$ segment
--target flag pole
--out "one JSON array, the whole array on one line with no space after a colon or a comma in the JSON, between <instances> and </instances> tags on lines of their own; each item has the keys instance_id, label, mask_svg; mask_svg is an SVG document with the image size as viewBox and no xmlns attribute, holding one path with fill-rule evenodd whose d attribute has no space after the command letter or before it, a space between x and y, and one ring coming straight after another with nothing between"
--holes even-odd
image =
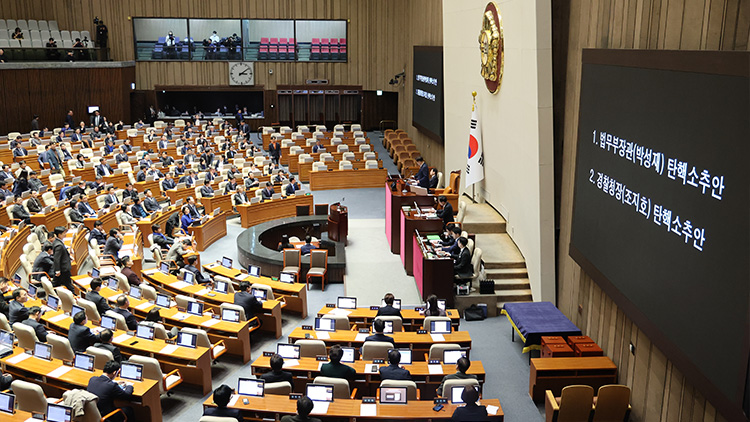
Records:
<instances>
[{"instance_id":1,"label":"flag pole","mask_svg":"<svg viewBox=\"0 0 750 422\"><path fill-rule=\"evenodd\" d=\"M476 111L475 110L477 92L476 91L472 91L472 98L473 96L472 105L472 112ZM476 183L472 183L472 195L471 200L472 198L473 203L477 203L475 196L475 187Z\"/></svg>"}]
</instances>

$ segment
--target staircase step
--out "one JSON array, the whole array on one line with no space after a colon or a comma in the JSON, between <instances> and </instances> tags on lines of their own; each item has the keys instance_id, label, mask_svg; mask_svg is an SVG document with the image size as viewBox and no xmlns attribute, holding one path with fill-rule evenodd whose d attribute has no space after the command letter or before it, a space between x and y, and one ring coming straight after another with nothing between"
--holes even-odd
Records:
<instances>
[{"instance_id":1,"label":"staircase step","mask_svg":"<svg viewBox=\"0 0 750 422\"><path fill-rule=\"evenodd\" d=\"M470 233L505 233L506 229L506 222L505 218L487 204L474 204L464 200L467 204L464 218L462 228Z\"/></svg>"},{"instance_id":2,"label":"staircase step","mask_svg":"<svg viewBox=\"0 0 750 422\"><path fill-rule=\"evenodd\" d=\"M461 228L469 233L481 234L498 233L506 233L506 222L468 222L464 221Z\"/></svg>"},{"instance_id":3,"label":"staircase step","mask_svg":"<svg viewBox=\"0 0 750 422\"><path fill-rule=\"evenodd\" d=\"M509 268L489 269L485 268L485 275L487 279L492 279L496 280L505 279L519 279L528 278L528 272L526 268Z\"/></svg>"},{"instance_id":4,"label":"staircase step","mask_svg":"<svg viewBox=\"0 0 750 422\"><path fill-rule=\"evenodd\" d=\"M523 278L519 279L505 279L495 280L495 291L509 290L530 289L530 284L528 278Z\"/></svg>"},{"instance_id":5,"label":"staircase step","mask_svg":"<svg viewBox=\"0 0 750 422\"><path fill-rule=\"evenodd\" d=\"M492 269L515 268L526 268L525 261L521 261L513 262L509 261L499 262L489 262L483 259L485 269Z\"/></svg>"},{"instance_id":6,"label":"staircase step","mask_svg":"<svg viewBox=\"0 0 750 422\"><path fill-rule=\"evenodd\" d=\"M506 290L496 291L496 294L498 302L507 302L528 301L532 301L532 294L530 289L520 289L516 290Z\"/></svg>"}]
</instances>

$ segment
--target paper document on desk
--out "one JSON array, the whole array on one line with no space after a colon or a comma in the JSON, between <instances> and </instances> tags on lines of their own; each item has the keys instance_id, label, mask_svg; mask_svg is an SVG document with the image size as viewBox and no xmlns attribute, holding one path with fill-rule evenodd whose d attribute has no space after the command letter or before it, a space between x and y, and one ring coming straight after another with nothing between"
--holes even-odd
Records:
<instances>
[{"instance_id":1,"label":"paper document on desk","mask_svg":"<svg viewBox=\"0 0 750 422\"><path fill-rule=\"evenodd\" d=\"M212 319L210 319L205 321L201 323L202 326L209 327L215 325L221 321L222 320L210 318Z\"/></svg>"},{"instance_id":2,"label":"paper document on desk","mask_svg":"<svg viewBox=\"0 0 750 422\"><path fill-rule=\"evenodd\" d=\"M328 410L330 403L331 402L319 401L313 401L314 405L313 410L310 412L313 414L326 414Z\"/></svg>"},{"instance_id":3,"label":"paper document on desk","mask_svg":"<svg viewBox=\"0 0 750 422\"><path fill-rule=\"evenodd\" d=\"M232 394L230 400L228 404L228 407L234 406L237 402L240 396L237 394Z\"/></svg>"},{"instance_id":4,"label":"paper document on desk","mask_svg":"<svg viewBox=\"0 0 750 422\"><path fill-rule=\"evenodd\" d=\"M58 378L68 372L73 368L71 367L65 366L61 366L52 371L47 374L48 377L54 378Z\"/></svg>"},{"instance_id":5,"label":"paper document on desk","mask_svg":"<svg viewBox=\"0 0 750 422\"><path fill-rule=\"evenodd\" d=\"M92 278L90 277L86 277L76 280L76 283L87 286L91 284Z\"/></svg>"},{"instance_id":6,"label":"paper document on desk","mask_svg":"<svg viewBox=\"0 0 750 422\"><path fill-rule=\"evenodd\" d=\"M251 277L250 274L243 273L235 277L238 280L243 281Z\"/></svg>"},{"instance_id":7,"label":"paper document on desk","mask_svg":"<svg viewBox=\"0 0 750 422\"><path fill-rule=\"evenodd\" d=\"M159 353L164 354L170 354L177 350L178 346L177 345L169 344L162 348Z\"/></svg>"},{"instance_id":8,"label":"paper document on desk","mask_svg":"<svg viewBox=\"0 0 750 422\"><path fill-rule=\"evenodd\" d=\"M368 335L367 333L357 333L355 340L357 342L364 342Z\"/></svg>"},{"instance_id":9,"label":"paper document on desk","mask_svg":"<svg viewBox=\"0 0 750 422\"><path fill-rule=\"evenodd\" d=\"M30 357L32 355L25 353L21 353L17 355L10 358L6 359L6 362L12 364L16 364Z\"/></svg>"},{"instance_id":10,"label":"paper document on desk","mask_svg":"<svg viewBox=\"0 0 750 422\"><path fill-rule=\"evenodd\" d=\"M428 370L430 375L438 375L443 373L442 365L436 364L428 364Z\"/></svg>"},{"instance_id":11,"label":"paper document on desk","mask_svg":"<svg viewBox=\"0 0 750 422\"><path fill-rule=\"evenodd\" d=\"M142 310L143 310L147 309L153 305L153 304L147 301L135 306L135 309Z\"/></svg>"},{"instance_id":12,"label":"paper document on desk","mask_svg":"<svg viewBox=\"0 0 750 422\"><path fill-rule=\"evenodd\" d=\"M350 310L338 308L334 308L329 311L328 314L329 315L343 316L347 316L352 313L351 312Z\"/></svg>"},{"instance_id":13,"label":"paper document on desk","mask_svg":"<svg viewBox=\"0 0 750 422\"><path fill-rule=\"evenodd\" d=\"M325 331L316 331L315 334L317 339L321 339L325 340L326 339L330 339L330 337L329 332Z\"/></svg>"},{"instance_id":14,"label":"paper document on desk","mask_svg":"<svg viewBox=\"0 0 750 422\"><path fill-rule=\"evenodd\" d=\"M373 417L377 416L377 405L375 404L361 404L360 407L360 416L365 417Z\"/></svg>"},{"instance_id":15,"label":"paper document on desk","mask_svg":"<svg viewBox=\"0 0 750 422\"><path fill-rule=\"evenodd\" d=\"M188 318L190 315L186 313L180 312L176 312L172 317L176 319L181 321Z\"/></svg>"},{"instance_id":16,"label":"paper document on desk","mask_svg":"<svg viewBox=\"0 0 750 422\"><path fill-rule=\"evenodd\" d=\"M177 289L182 289L188 286L189 286L189 284L184 282L185 281L177 281L175 282L170 284L170 287Z\"/></svg>"},{"instance_id":17,"label":"paper document on desk","mask_svg":"<svg viewBox=\"0 0 750 422\"><path fill-rule=\"evenodd\" d=\"M486 408L488 415L496 415L500 407L492 405L487 405Z\"/></svg>"},{"instance_id":18,"label":"paper document on desk","mask_svg":"<svg viewBox=\"0 0 750 422\"><path fill-rule=\"evenodd\" d=\"M445 340L445 338L443 334L435 334L431 333L430 335L432 339L433 342L444 342Z\"/></svg>"},{"instance_id":19,"label":"paper document on desk","mask_svg":"<svg viewBox=\"0 0 750 422\"><path fill-rule=\"evenodd\" d=\"M133 337L132 336L128 334L121 334L113 339L113 343L121 343L126 341Z\"/></svg>"},{"instance_id":20,"label":"paper document on desk","mask_svg":"<svg viewBox=\"0 0 750 422\"><path fill-rule=\"evenodd\" d=\"M49 321L55 323L63 320L69 317L64 313L62 313L53 317L49 318Z\"/></svg>"},{"instance_id":21,"label":"paper document on desk","mask_svg":"<svg viewBox=\"0 0 750 422\"><path fill-rule=\"evenodd\" d=\"M210 292L210 290L206 288L205 288L201 290L196 292L195 295L201 295L199 296L205 295Z\"/></svg>"}]
</instances>

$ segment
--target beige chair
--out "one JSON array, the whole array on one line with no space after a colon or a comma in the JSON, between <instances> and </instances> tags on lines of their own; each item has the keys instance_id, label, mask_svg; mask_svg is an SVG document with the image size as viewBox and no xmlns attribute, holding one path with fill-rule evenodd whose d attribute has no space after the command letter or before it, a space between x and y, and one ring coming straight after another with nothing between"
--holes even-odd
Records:
<instances>
[{"instance_id":1,"label":"beige chair","mask_svg":"<svg viewBox=\"0 0 750 422\"><path fill-rule=\"evenodd\" d=\"M450 317L444 316L428 316L424 318L423 325L423 329L429 330L432 321L451 321Z\"/></svg>"},{"instance_id":2,"label":"beige chair","mask_svg":"<svg viewBox=\"0 0 750 422\"><path fill-rule=\"evenodd\" d=\"M387 362L388 356L388 351L394 347L391 342L371 341L367 341L363 343L362 350L362 360L369 361L376 359L385 359Z\"/></svg>"},{"instance_id":3,"label":"beige chair","mask_svg":"<svg viewBox=\"0 0 750 422\"><path fill-rule=\"evenodd\" d=\"M307 289L309 290L310 279L314 277L320 278L321 282L321 290L325 290L325 280L327 272L327 266L328 250L312 249L310 256L310 268L307 273L306 278Z\"/></svg>"},{"instance_id":4,"label":"beige chair","mask_svg":"<svg viewBox=\"0 0 750 422\"><path fill-rule=\"evenodd\" d=\"M231 294L235 293L235 291L233 283L229 278L219 275L215 275L214 277L214 281L218 281L226 283L227 289L227 294ZM273 295L271 290L271 295L268 296L268 299L273 299Z\"/></svg>"},{"instance_id":5,"label":"beige chair","mask_svg":"<svg viewBox=\"0 0 750 422\"><path fill-rule=\"evenodd\" d=\"M289 248L282 251L283 263L283 267L282 272L287 272L295 274L295 278L299 277L301 262L301 255L299 249L293 249Z\"/></svg>"},{"instance_id":6,"label":"beige chair","mask_svg":"<svg viewBox=\"0 0 750 422\"><path fill-rule=\"evenodd\" d=\"M94 356L94 366L96 369L103 370L105 364L109 361L114 360L113 354L108 350L97 347L91 346L86 349L86 353L90 355Z\"/></svg>"},{"instance_id":7,"label":"beige chair","mask_svg":"<svg viewBox=\"0 0 750 422\"><path fill-rule=\"evenodd\" d=\"M12 325L13 331L15 335L18 340L18 346L24 349L29 350L33 350L37 341L39 341L34 330L31 326L17 322Z\"/></svg>"},{"instance_id":8,"label":"beige chair","mask_svg":"<svg viewBox=\"0 0 750 422\"><path fill-rule=\"evenodd\" d=\"M414 381L406 380L382 380L379 386L378 395L379 398L380 388L395 387L406 387L407 391L407 401L420 400L420 394L416 384Z\"/></svg>"},{"instance_id":9,"label":"beige chair","mask_svg":"<svg viewBox=\"0 0 750 422\"><path fill-rule=\"evenodd\" d=\"M136 363L143 365L143 377L145 378L159 381L160 393L168 392L175 387L183 382L183 380L178 369L176 369L165 375L162 371L158 360L154 358L136 355L130 357L129 362Z\"/></svg>"},{"instance_id":10,"label":"beige chair","mask_svg":"<svg viewBox=\"0 0 750 422\"><path fill-rule=\"evenodd\" d=\"M199 302L199 301L191 297L186 295L179 294L174 297L176 303L179 308L187 309L189 301L190 302Z\"/></svg>"},{"instance_id":11,"label":"beige chair","mask_svg":"<svg viewBox=\"0 0 750 422\"><path fill-rule=\"evenodd\" d=\"M147 300L156 301L157 295L157 293L154 287L143 283L138 287L140 287L142 294L143 299ZM129 292L129 287L128 290Z\"/></svg>"},{"instance_id":12,"label":"beige chair","mask_svg":"<svg viewBox=\"0 0 750 422\"><path fill-rule=\"evenodd\" d=\"M318 376L313 379L313 384L322 384L333 385L334 389L333 395L335 399L354 399L357 391L355 387L350 394L350 388L347 379Z\"/></svg>"},{"instance_id":13,"label":"beige chair","mask_svg":"<svg viewBox=\"0 0 750 422\"><path fill-rule=\"evenodd\" d=\"M458 208L458 213L457 213L455 221L459 223L463 224L464 219L465 217L467 204L463 201L459 201Z\"/></svg>"},{"instance_id":14,"label":"beige chair","mask_svg":"<svg viewBox=\"0 0 750 422\"><path fill-rule=\"evenodd\" d=\"M59 399L47 398L44 393L41 386L37 384L17 379L11 383L11 388L16 397L17 406L17 410L21 411L30 412L41 414L46 414L47 408L47 404L57 402Z\"/></svg>"},{"instance_id":15,"label":"beige chair","mask_svg":"<svg viewBox=\"0 0 750 422\"><path fill-rule=\"evenodd\" d=\"M43 288L47 295L48 296L56 296L56 291L55 291L52 283L48 278L44 277L42 277L41 282Z\"/></svg>"},{"instance_id":16,"label":"beige chair","mask_svg":"<svg viewBox=\"0 0 750 422\"><path fill-rule=\"evenodd\" d=\"M264 386L264 394L284 395L289 395L292 391L292 385L287 381L280 381L282 382L266 383Z\"/></svg>"},{"instance_id":17,"label":"beige chair","mask_svg":"<svg viewBox=\"0 0 750 422\"><path fill-rule=\"evenodd\" d=\"M128 329L126 321L124 317L124 316L119 313L112 310L105 311L105 315L114 318L116 322L116 328L119 330L127 331Z\"/></svg>"},{"instance_id":18,"label":"beige chair","mask_svg":"<svg viewBox=\"0 0 750 422\"><path fill-rule=\"evenodd\" d=\"M75 358L75 354L67 338L50 332L47 336L47 341L52 347L52 358L69 361L74 361Z\"/></svg>"},{"instance_id":19,"label":"beige chair","mask_svg":"<svg viewBox=\"0 0 750 422\"><path fill-rule=\"evenodd\" d=\"M370 160L366 160L365 163L365 169L378 169L378 163L376 160L372 159Z\"/></svg>"},{"instance_id":20,"label":"beige chair","mask_svg":"<svg viewBox=\"0 0 750 422\"><path fill-rule=\"evenodd\" d=\"M353 166L351 161L346 160L342 160L340 161L339 162L339 170L352 170Z\"/></svg>"},{"instance_id":21,"label":"beige chair","mask_svg":"<svg viewBox=\"0 0 750 422\"><path fill-rule=\"evenodd\" d=\"M599 388L597 396L593 398L594 408L593 422L628 421L631 410L629 402L630 398L630 387L623 385L605 385Z\"/></svg>"},{"instance_id":22,"label":"beige chair","mask_svg":"<svg viewBox=\"0 0 750 422\"><path fill-rule=\"evenodd\" d=\"M443 385L442 397L450 397L452 388L458 386L463 388L467 385L478 387L480 387L479 383L476 379L471 378L467 379L454 379L446 380ZM581 421L588 421L585 419Z\"/></svg>"},{"instance_id":23,"label":"beige chair","mask_svg":"<svg viewBox=\"0 0 750 422\"><path fill-rule=\"evenodd\" d=\"M481 266L483 251L481 248L475 248L475 249L472 255L471 262L472 267L473 271L473 276L469 284L470 288L472 285L477 286L479 283L479 278L481 274Z\"/></svg>"},{"instance_id":24,"label":"beige chair","mask_svg":"<svg viewBox=\"0 0 750 422\"><path fill-rule=\"evenodd\" d=\"M211 352L211 356L212 360L216 360L219 357L226 353L227 349L225 344L223 340L220 340L214 344L211 343L209 338L205 330L201 329L187 327L183 327L180 331L191 334L196 335L197 339L197 346L209 348Z\"/></svg>"},{"instance_id":25,"label":"beige chair","mask_svg":"<svg viewBox=\"0 0 750 422\"><path fill-rule=\"evenodd\" d=\"M545 395L545 413L546 421L563 422L567 422L588 421L590 417L593 407L593 387L586 385L570 385L563 388L559 398L555 397L551 390L546 390Z\"/></svg>"},{"instance_id":26,"label":"beige chair","mask_svg":"<svg viewBox=\"0 0 750 422\"><path fill-rule=\"evenodd\" d=\"M327 354L325 342L323 340L313 339L298 339L294 344L300 346L300 357L309 357L313 358L317 356L323 356Z\"/></svg>"},{"instance_id":27,"label":"beige chair","mask_svg":"<svg viewBox=\"0 0 750 422\"><path fill-rule=\"evenodd\" d=\"M256 283L255 283L251 285L251 289L254 289L261 290L265 291L267 300L284 300L284 296L275 297L273 290L270 286L264 284Z\"/></svg>"},{"instance_id":28,"label":"beige chair","mask_svg":"<svg viewBox=\"0 0 750 422\"><path fill-rule=\"evenodd\" d=\"M100 321L101 317L95 304L90 301L85 299L79 298L76 303L85 310L86 316L89 321Z\"/></svg>"},{"instance_id":29,"label":"beige chair","mask_svg":"<svg viewBox=\"0 0 750 422\"><path fill-rule=\"evenodd\" d=\"M56 296L60 297L61 306L62 310L69 313L72 310L72 306L76 304L76 299L72 292L70 292L67 288L60 286L55 287Z\"/></svg>"},{"instance_id":30,"label":"beige chair","mask_svg":"<svg viewBox=\"0 0 750 422\"><path fill-rule=\"evenodd\" d=\"M12 329L6 316L5 315L0 313L0 329L4 330L8 332L12 332Z\"/></svg>"},{"instance_id":31,"label":"beige chair","mask_svg":"<svg viewBox=\"0 0 750 422\"><path fill-rule=\"evenodd\" d=\"M124 292L129 292L130 290L130 285L128 281L126 276L119 271L118 271L114 273L114 277L117 279L118 283L118 290Z\"/></svg>"},{"instance_id":32,"label":"beige chair","mask_svg":"<svg viewBox=\"0 0 750 422\"><path fill-rule=\"evenodd\" d=\"M377 316L374 321L380 320L387 321L391 321L393 325L393 330L394 332L399 331L403 331L403 322L401 317L397 316Z\"/></svg>"},{"instance_id":33,"label":"beige chair","mask_svg":"<svg viewBox=\"0 0 750 422\"><path fill-rule=\"evenodd\" d=\"M230 417L208 416L201 416L201 417L198 422L238 422L236 418Z\"/></svg>"},{"instance_id":34,"label":"beige chair","mask_svg":"<svg viewBox=\"0 0 750 422\"><path fill-rule=\"evenodd\" d=\"M85 390L75 389L63 392L63 403L67 406L72 406L74 400L83 397L85 398L83 410L84 410L83 414L79 417L73 417L72 422L102 422L108 420L119 413L121 417L115 420L123 420L120 418L125 418L125 414L123 410L119 408L116 409L107 415L102 416L98 408L97 403L99 399L96 395Z\"/></svg>"},{"instance_id":35,"label":"beige chair","mask_svg":"<svg viewBox=\"0 0 750 422\"><path fill-rule=\"evenodd\" d=\"M220 310L222 313L224 309L229 309L238 311L240 316L240 321L246 321L247 319L244 310L241 306L233 304L227 303L221 303ZM249 328L250 332L254 331L259 328L259 324ZM254 316L251 320L259 321L258 316Z\"/></svg>"},{"instance_id":36,"label":"beige chair","mask_svg":"<svg viewBox=\"0 0 750 422\"><path fill-rule=\"evenodd\" d=\"M336 330L344 330L344 331L352 329L348 316L344 315L333 315L327 314L322 316L322 318L329 319L333 319L335 322L334 326Z\"/></svg>"},{"instance_id":37,"label":"beige chair","mask_svg":"<svg viewBox=\"0 0 750 422\"><path fill-rule=\"evenodd\" d=\"M440 343L438 344L434 344L430 347L429 351L425 360L438 360L442 361L443 357L443 350L450 350L461 349L461 345L454 343Z\"/></svg>"}]
</instances>

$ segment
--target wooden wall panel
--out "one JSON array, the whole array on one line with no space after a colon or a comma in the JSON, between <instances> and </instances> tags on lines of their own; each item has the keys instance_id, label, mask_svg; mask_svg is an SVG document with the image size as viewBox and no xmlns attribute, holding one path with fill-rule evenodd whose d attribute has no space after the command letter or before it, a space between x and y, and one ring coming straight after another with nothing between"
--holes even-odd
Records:
<instances>
[{"instance_id":1,"label":"wooden wall panel","mask_svg":"<svg viewBox=\"0 0 750 422\"><path fill-rule=\"evenodd\" d=\"M558 307L588 335L597 341L618 366L620 382L632 387L633 421L721 421L725 420L701 394L698 386L693 386L662 352L639 329L568 255L571 226L574 170L578 125L582 48L619 48L707 50L747 50L750 30L750 0L574 0L568 3L568 33L552 35L568 37L567 46L553 45L557 51L555 57L567 57L564 63L556 63L555 74L564 73L562 85L554 88L564 90L563 100L555 102L555 113L565 110L563 129L555 134L563 152L560 165L561 193L558 268ZM631 343L635 346L635 356L628 351ZM563 14L555 13L556 19Z\"/></svg>"},{"instance_id":2,"label":"wooden wall panel","mask_svg":"<svg viewBox=\"0 0 750 422\"><path fill-rule=\"evenodd\" d=\"M420 134L411 124L411 66L413 45L442 45L442 8L440 0L275 0L262 1L230 0L127 0L111 1L89 0L3 0L0 4L0 18L57 20L61 29L94 31L93 17L98 16L109 28L109 43L113 60L134 60L132 21L129 17L172 17L294 19L345 19L349 20L348 47L349 63L256 63L256 83L272 90L278 85L299 85L312 78L328 78L333 85L360 85L367 90L399 91L399 127L407 130L429 163L441 166L443 162L443 145ZM227 62L189 63L159 63L139 62L136 67L137 90L150 90L156 85L228 85ZM405 68L407 72L407 84L392 88L387 81Z\"/></svg>"}]
</instances>

